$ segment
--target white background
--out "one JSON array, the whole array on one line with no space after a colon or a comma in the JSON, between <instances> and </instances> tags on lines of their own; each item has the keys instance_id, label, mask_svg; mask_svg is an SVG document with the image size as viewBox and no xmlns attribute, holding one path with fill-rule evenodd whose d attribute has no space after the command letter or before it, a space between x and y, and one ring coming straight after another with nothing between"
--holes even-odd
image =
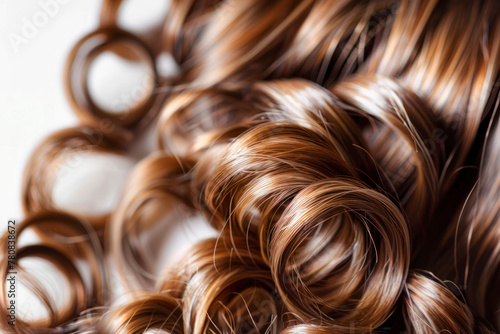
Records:
<instances>
[{"instance_id":1,"label":"white background","mask_svg":"<svg viewBox=\"0 0 500 334\"><path fill-rule=\"evenodd\" d=\"M44 11L39 1L31 0L0 0L0 176L1 180L0 201L0 225L3 232L8 218L22 219L20 195L22 173L29 154L40 140L55 130L76 124L76 119L72 113L66 100L63 89L63 67L67 54L78 40L97 26L100 0L73 0L64 5L57 3L59 10L50 18L46 24L39 27L37 32L31 35L23 33L23 26L27 27L26 20L33 23L33 17ZM21 45L11 42L17 37L23 38ZM24 32L31 32L26 27Z\"/></svg>"},{"instance_id":2,"label":"white background","mask_svg":"<svg viewBox=\"0 0 500 334\"><path fill-rule=\"evenodd\" d=\"M74 45L85 35L98 27L101 0L0 0L0 155L1 159L0 172L0 222L11 218L22 219L20 196L21 179L25 164L30 153L43 138L56 130L76 125L77 121L66 99L63 88L63 69L68 54ZM144 74L137 68L113 66L113 60L109 56L95 67L99 77L90 76L91 90L101 94L97 98L108 95L108 105L126 91L138 87ZM153 25L160 24L169 6L169 0L126 0L120 8L118 21L121 27L138 34L142 33ZM63 198L71 203L72 199Z\"/></svg>"}]
</instances>

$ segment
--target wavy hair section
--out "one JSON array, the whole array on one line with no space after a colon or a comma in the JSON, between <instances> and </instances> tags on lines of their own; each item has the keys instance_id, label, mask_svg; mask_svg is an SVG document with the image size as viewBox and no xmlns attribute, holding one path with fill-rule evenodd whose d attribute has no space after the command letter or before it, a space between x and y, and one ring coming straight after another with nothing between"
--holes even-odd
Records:
<instances>
[{"instance_id":1,"label":"wavy hair section","mask_svg":"<svg viewBox=\"0 0 500 334\"><path fill-rule=\"evenodd\" d=\"M494 333L500 331L500 129L498 117L500 65L500 3L495 0L470 1L462 0L276 0L172 0L164 22L147 33L136 36L117 27L122 0L103 0L98 28L81 39L68 57L65 81L71 108L80 119L80 125L53 133L40 143L26 164L21 200L26 217L18 226L18 236L34 229L40 238L32 244L16 246L23 280L48 312L48 317L32 320L19 318L15 329L0 317L0 331L19 333L267 333ZM136 164L120 194L119 202L111 211L99 216L60 211L51 195L61 167L76 153L129 156L145 126L154 122L156 149ZM110 44L125 41L142 55L155 79L141 104L118 116L94 107L88 93L86 73L99 52L107 50L132 61L141 59ZM178 225L188 226L191 218L202 217L216 232L218 237L195 241L164 261L165 242ZM23 267L26 258L38 258L54 266L62 277L54 283L71 282L63 305L57 305L55 296L35 272ZM159 62L168 53L179 70L172 78L161 74ZM0 303L7 305L7 256L0 256L0 269L3 276ZM0 238L0 248L13 247L9 231ZM123 287L124 295L118 298L113 293Z\"/></svg>"}]
</instances>

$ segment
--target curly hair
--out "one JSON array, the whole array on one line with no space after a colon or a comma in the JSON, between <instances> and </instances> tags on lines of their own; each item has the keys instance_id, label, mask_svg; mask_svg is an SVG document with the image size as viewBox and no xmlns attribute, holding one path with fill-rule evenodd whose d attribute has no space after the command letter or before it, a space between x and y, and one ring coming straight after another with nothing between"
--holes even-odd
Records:
<instances>
[{"instance_id":1,"label":"curly hair","mask_svg":"<svg viewBox=\"0 0 500 334\"><path fill-rule=\"evenodd\" d=\"M17 258L36 257L50 262L71 285L64 305L58 305L34 272L18 267L31 289L49 311L48 317L35 320L16 319L16 326L10 326L8 317L0 317L1 331L19 333L145 333L151 330L168 333L485 333L500 333L500 123L498 114L500 78L500 3L496 0L172 0L161 29L141 35L122 30L116 21L122 0L103 0L99 27L76 44L68 58L65 81L67 97L81 124L49 135L34 151L26 166L21 199L26 217L16 233L34 229L41 241L17 249ZM110 212L98 216L62 209L51 196L58 168L74 152L127 156L133 143L153 124L158 149L138 163L124 185L119 202ZM147 63L153 76L148 95L133 107L118 114L97 105L89 92L87 76L91 64L104 49L121 57ZM168 235L173 222L187 217L203 217L217 233L217 237L199 241L180 251L165 264L159 261L162 245L145 241L147 232L160 238ZM175 77L160 74L155 61L163 54L170 54L181 70ZM111 270L118 271L125 299L112 293ZM0 258L2 275L8 276L7 257ZM0 296L3 306L8 303L4 278ZM7 232L0 240L1 248L8 248L10 238Z\"/></svg>"}]
</instances>

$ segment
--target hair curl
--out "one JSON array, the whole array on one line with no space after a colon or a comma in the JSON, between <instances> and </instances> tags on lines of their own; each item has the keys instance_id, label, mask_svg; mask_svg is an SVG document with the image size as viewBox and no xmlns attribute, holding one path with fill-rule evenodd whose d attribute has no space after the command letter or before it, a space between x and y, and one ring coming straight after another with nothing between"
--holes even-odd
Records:
<instances>
[{"instance_id":1,"label":"hair curl","mask_svg":"<svg viewBox=\"0 0 500 334\"><path fill-rule=\"evenodd\" d=\"M500 3L496 0L304 0L172 0L163 26L139 37L118 27L120 0L103 0L99 28L76 44L66 66L66 92L81 125L56 132L44 140L31 155L24 174L22 201L26 217L16 233L34 228L41 241L17 249L17 258L38 257L52 263L71 284L65 307L58 306L35 274L18 267L30 287L49 312L49 317L31 321L19 319L13 328L3 316L0 321L1 331L19 333L144 333L150 329L170 333L462 333L491 333L500 331L500 138L499 102L500 54ZM137 164L123 187L120 200L111 212L98 216L63 211L51 197L59 166L74 153L125 155L150 122L155 124L157 150ZM89 93L86 76L91 63L105 49L132 61L145 60L154 76L150 94L137 105L117 115L96 105ZM173 223L188 217L202 216L219 235L194 243L164 264L160 261L162 240ZM155 59L168 52L180 68L178 76L166 77L156 70ZM109 272L118 273L126 299L115 298ZM3 277L7 277L7 256L0 259ZM11 239L8 232L0 240L4 250ZM147 233L155 234L157 242L143 242ZM4 278L0 301L7 304ZM129 43L129 48L117 47L117 43Z\"/></svg>"}]
</instances>

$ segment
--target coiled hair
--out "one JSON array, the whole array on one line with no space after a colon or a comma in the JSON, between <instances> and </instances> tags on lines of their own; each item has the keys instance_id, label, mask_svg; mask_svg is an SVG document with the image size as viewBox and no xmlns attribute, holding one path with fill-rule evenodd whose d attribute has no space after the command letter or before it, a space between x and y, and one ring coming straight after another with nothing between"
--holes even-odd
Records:
<instances>
[{"instance_id":1,"label":"coiled hair","mask_svg":"<svg viewBox=\"0 0 500 334\"><path fill-rule=\"evenodd\" d=\"M137 36L118 27L117 16L122 0L103 0L99 28L76 45L66 65L66 91L81 125L56 132L44 140L33 153L26 166L22 199L25 216L18 233L31 228L40 235L40 243L17 249L18 257L40 257L54 264L71 284L66 307L58 307L33 272L25 280L49 311L49 318L32 321L19 320L15 328L2 316L0 323L3 331L19 333L144 333L150 329L170 333L491 333L500 331L500 146L499 95L500 53L500 3L496 0L301 0L172 0L163 27L154 33ZM112 211L97 217L63 210L52 200L52 187L57 178L57 167L74 151L123 156L149 123L154 123L157 149L137 164L122 190L120 200ZM118 41L142 49L154 76L153 89L141 105L117 115L96 107L86 87L86 70L104 45ZM203 216L219 235L193 244L165 264L147 254L159 254L158 243L143 242L142 235L152 229L161 236L169 233L169 224L186 216ZM154 59L164 53L170 54L181 70L176 77L164 77L156 70ZM113 298L109 269L118 271L125 299ZM117 55L134 59L125 49L111 48ZM7 276L7 257L1 259L2 275ZM2 305L7 303L5 285L0 293ZM9 242L8 233L0 239L3 249Z\"/></svg>"}]
</instances>

